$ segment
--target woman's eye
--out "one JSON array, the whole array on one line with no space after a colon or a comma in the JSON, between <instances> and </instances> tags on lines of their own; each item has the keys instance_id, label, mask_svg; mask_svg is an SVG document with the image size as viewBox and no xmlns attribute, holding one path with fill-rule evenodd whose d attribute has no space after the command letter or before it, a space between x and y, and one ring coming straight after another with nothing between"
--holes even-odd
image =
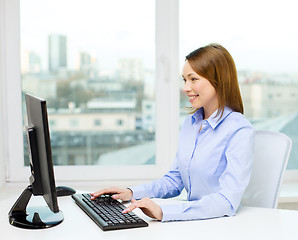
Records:
<instances>
[{"instance_id":1,"label":"woman's eye","mask_svg":"<svg viewBox=\"0 0 298 240\"><path fill-rule=\"evenodd\" d=\"M192 82L193 81L199 80L196 78L191 78Z\"/></svg>"}]
</instances>

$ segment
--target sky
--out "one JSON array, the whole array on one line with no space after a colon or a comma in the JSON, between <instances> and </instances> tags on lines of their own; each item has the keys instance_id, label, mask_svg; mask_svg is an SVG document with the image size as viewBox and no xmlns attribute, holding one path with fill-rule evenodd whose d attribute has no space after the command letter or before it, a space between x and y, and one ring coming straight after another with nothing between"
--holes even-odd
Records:
<instances>
[{"instance_id":1,"label":"sky","mask_svg":"<svg viewBox=\"0 0 298 240\"><path fill-rule=\"evenodd\" d=\"M188 53L197 45L201 46L213 42L218 42L227 48L234 58L237 68L241 70L258 70L268 72L285 72L298 73L298 33L297 29L298 17L297 11L298 7L298 1L294 0L251 0L247 1L239 0L227 0L223 1L219 0L198 1L192 0L180 0L180 12L182 13L180 19L180 46L181 52Z\"/></svg>"},{"instance_id":2,"label":"sky","mask_svg":"<svg viewBox=\"0 0 298 240\"><path fill-rule=\"evenodd\" d=\"M22 48L33 51L42 55L43 59L43 68L47 67L48 36L51 34L61 34L67 36L69 60L69 64L72 68L76 65L77 57L77 53L81 51L87 51L98 59L102 67L104 67L117 64L118 58L125 57L131 57L138 58L146 56L144 60L148 65L153 65L154 59L155 35L154 13L155 5L153 1L124 0L111 0L107 1L93 0L21 0L21 38ZM140 8L140 12L135 10Z\"/></svg>"},{"instance_id":3,"label":"sky","mask_svg":"<svg viewBox=\"0 0 298 240\"><path fill-rule=\"evenodd\" d=\"M94 0L21 0L21 37L22 47L42 56L43 69L47 69L47 40L49 34L62 34L67 36L68 41L69 67L75 67L77 60L77 52L86 51L98 58L101 68L115 66L120 57L143 58L146 66L154 69L155 18L154 14L155 8L154 0L112 0L106 1ZM298 14L294 11L298 10L298 2L294 0L285 0L281 1L271 0L251 0L247 1L227 0L180 0L179 10L180 14L180 61L182 66L185 55L197 48L212 42L218 42L228 49L234 58L238 70L259 71L277 73L298 73L298 31L296 31L298 20Z\"/></svg>"}]
</instances>

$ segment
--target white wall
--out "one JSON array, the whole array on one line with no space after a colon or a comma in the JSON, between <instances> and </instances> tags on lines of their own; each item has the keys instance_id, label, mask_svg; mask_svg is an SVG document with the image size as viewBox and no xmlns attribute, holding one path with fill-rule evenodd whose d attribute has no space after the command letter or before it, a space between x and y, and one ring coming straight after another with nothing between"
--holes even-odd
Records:
<instances>
[{"instance_id":1,"label":"white wall","mask_svg":"<svg viewBox=\"0 0 298 240\"><path fill-rule=\"evenodd\" d=\"M5 176L4 151L3 131L3 120L4 116L3 107L3 98L2 100L3 93L2 95L3 89L3 71L1 58L1 54L0 56L0 189L4 184L5 180ZM1 44L2 40L1 37L2 35L0 30L0 54L2 51ZM2 14L1 13L1 4L0 6L0 20ZM0 28L1 30L1 20L0 21Z\"/></svg>"},{"instance_id":2,"label":"white wall","mask_svg":"<svg viewBox=\"0 0 298 240\"><path fill-rule=\"evenodd\" d=\"M5 171L4 148L3 129L4 129L3 122L4 117L3 108L3 97L2 99L3 93L2 95L3 89L3 81L2 76L0 76L0 188L2 187L5 181ZM1 63L1 59L0 61L0 75L3 75L2 72ZM1 38L0 40L0 46L1 44ZM0 51L1 53L1 49L0 47ZM1 12L0 14L1 16ZM0 35L1 37L1 33Z\"/></svg>"},{"instance_id":3,"label":"white wall","mask_svg":"<svg viewBox=\"0 0 298 240\"><path fill-rule=\"evenodd\" d=\"M4 146L3 137L3 114L1 114L0 117L0 188L4 185L5 179L5 172L4 155L4 151L3 144ZM0 112L3 113L2 102L2 78L0 81L0 90L1 88L0 95Z\"/></svg>"},{"instance_id":4,"label":"white wall","mask_svg":"<svg viewBox=\"0 0 298 240\"><path fill-rule=\"evenodd\" d=\"M4 155L5 157L4 146L4 141L3 137L4 127L4 120L5 116L3 100L4 92L4 80L5 76L4 63L4 54L5 50L4 45L4 33L3 35L4 29L4 9L5 5L4 4L4 0L0 0L0 188L4 185L5 181L5 171L6 173L5 164L5 160Z\"/></svg>"}]
</instances>

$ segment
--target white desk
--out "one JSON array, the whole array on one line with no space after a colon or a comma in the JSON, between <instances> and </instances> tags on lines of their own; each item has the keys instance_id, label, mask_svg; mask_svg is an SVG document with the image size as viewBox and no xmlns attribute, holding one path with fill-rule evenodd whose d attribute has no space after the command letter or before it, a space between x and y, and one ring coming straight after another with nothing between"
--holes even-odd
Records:
<instances>
[{"instance_id":1,"label":"white desk","mask_svg":"<svg viewBox=\"0 0 298 240\"><path fill-rule=\"evenodd\" d=\"M0 239L18 240L22 239L31 240L37 239L41 240L70 239L104 239L126 240L139 239L141 240L148 239L152 240L157 239L161 239L165 240L170 239L183 239L183 237L194 239L231 239L244 240L242 239L256 240L260 239L264 240L268 239L273 240L293 239L298 240L298 211L288 210L281 210L245 207L240 207L238 214L234 217L227 217L214 219L193 221L161 223L143 215L139 209L134 212L149 222L149 227L132 229L103 232L74 202L70 197L63 197L58 199L60 208L64 214L64 221L59 225L52 228L41 230L29 230L17 228L10 225L8 221L8 212L18 196L17 193L15 196L0 200ZM39 197L31 202L40 201Z\"/></svg>"}]
</instances>

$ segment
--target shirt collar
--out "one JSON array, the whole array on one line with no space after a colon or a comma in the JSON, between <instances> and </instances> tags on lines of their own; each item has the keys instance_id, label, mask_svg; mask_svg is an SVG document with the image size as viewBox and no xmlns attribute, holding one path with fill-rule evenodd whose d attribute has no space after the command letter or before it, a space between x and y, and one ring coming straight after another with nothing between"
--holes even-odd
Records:
<instances>
[{"instance_id":1,"label":"shirt collar","mask_svg":"<svg viewBox=\"0 0 298 240\"><path fill-rule=\"evenodd\" d=\"M194 114L193 112L192 119L192 124L193 124L201 120L203 120L204 111L203 108L198 109Z\"/></svg>"},{"instance_id":2,"label":"shirt collar","mask_svg":"<svg viewBox=\"0 0 298 240\"><path fill-rule=\"evenodd\" d=\"M221 113L216 116L219 109L218 109L206 120L214 130L233 110L230 108L226 106L225 107L222 115L221 117ZM204 111L203 108L199 108L192 116L192 124L193 124L198 121L203 120Z\"/></svg>"}]
</instances>

